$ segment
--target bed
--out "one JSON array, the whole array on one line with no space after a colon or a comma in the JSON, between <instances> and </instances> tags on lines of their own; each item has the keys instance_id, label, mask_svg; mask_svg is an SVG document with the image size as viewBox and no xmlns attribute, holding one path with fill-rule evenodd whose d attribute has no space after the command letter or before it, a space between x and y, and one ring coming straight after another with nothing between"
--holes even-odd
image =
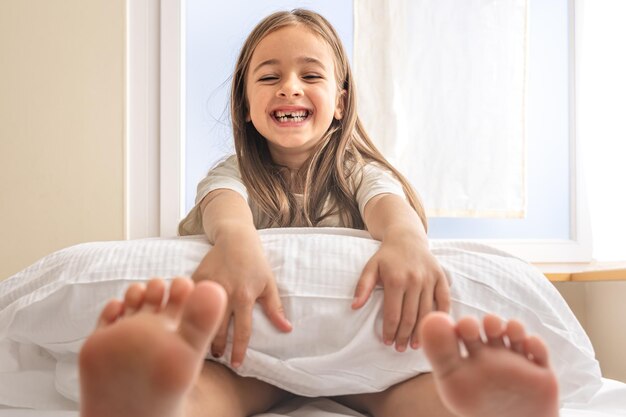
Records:
<instances>
[{"instance_id":1,"label":"bed","mask_svg":"<svg viewBox=\"0 0 626 417\"><path fill-rule=\"evenodd\" d=\"M288 335L278 333L264 317L259 307L253 311L254 330L245 362L237 372L245 376L253 376L290 390L300 396L261 416L299 416L341 417L362 415L323 397L360 392L376 392L431 368L420 350L403 353L393 351L380 342L382 289L376 288L369 303L355 313L349 308L360 271L379 245L364 232L338 228L261 230L261 239L275 276L287 315L294 324L294 331ZM77 416L78 390L76 359L82 343L91 331L101 309L108 299L121 296L130 283L145 281L154 276L169 278L190 275L210 246L202 236L80 244L51 254L0 284L0 416ZM602 378L590 341L565 302L540 272L523 261L492 248L474 242L437 242L432 248L451 282L452 317L471 315L479 317L489 312L523 321L529 331L542 337L550 347L552 364L559 381L563 416L605 416L626 415L626 384ZM228 351L221 361L228 364Z\"/></svg>"}]
</instances>

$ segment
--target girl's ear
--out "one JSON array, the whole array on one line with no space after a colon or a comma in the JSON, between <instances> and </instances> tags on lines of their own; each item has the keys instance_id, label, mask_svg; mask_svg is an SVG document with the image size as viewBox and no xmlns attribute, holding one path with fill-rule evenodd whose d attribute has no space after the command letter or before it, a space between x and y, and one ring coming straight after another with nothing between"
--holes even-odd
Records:
<instances>
[{"instance_id":1,"label":"girl's ear","mask_svg":"<svg viewBox=\"0 0 626 417\"><path fill-rule=\"evenodd\" d=\"M348 92L344 89L338 94L337 99L336 107L334 113L334 118L340 121L343 117L345 108L345 97L347 93Z\"/></svg>"}]
</instances>

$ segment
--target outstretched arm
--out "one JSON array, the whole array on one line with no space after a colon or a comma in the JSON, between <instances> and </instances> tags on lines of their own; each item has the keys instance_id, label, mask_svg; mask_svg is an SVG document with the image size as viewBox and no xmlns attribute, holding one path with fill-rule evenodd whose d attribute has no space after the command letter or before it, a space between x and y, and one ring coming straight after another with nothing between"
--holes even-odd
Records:
<instances>
[{"instance_id":1,"label":"outstretched arm","mask_svg":"<svg viewBox=\"0 0 626 417\"><path fill-rule=\"evenodd\" d=\"M390 346L395 341L397 351L404 351L409 343L413 349L419 347L418 326L424 316L433 310L434 301L438 310L449 311L449 287L445 274L436 259L429 250L428 241L424 227L418 215L404 199L394 194L381 194L369 200L364 210L364 222L373 238L381 241L381 246L365 266L357 286L353 308L361 308L370 296L376 284L381 283L384 289L384 308L383 341Z\"/></svg>"},{"instance_id":2,"label":"outstretched arm","mask_svg":"<svg viewBox=\"0 0 626 417\"><path fill-rule=\"evenodd\" d=\"M254 303L258 301L273 324L282 331L291 331L291 325L285 316L272 271L266 258L256 229L254 225L251 211L246 201L237 192L227 189L218 189L209 193L200 204L203 214L203 228L210 242L214 245L201 262L192 276L194 281L205 280L215 281L223 286L228 296L228 306L225 317L211 347L212 353L219 357L225 352L228 327L232 317L234 321L233 346L231 364L236 367L243 362L252 330L252 311Z\"/></svg>"}]
</instances>

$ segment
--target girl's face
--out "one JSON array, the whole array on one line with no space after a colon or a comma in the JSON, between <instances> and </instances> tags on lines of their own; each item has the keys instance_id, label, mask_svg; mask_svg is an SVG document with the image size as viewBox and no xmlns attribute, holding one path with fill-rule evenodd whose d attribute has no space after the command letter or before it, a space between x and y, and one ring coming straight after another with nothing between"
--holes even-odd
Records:
<instances>
[{"instance_id":1,"label":"girl's face","mask_svg":"<svg viewBox=\"0 0 626 417\"><path fill-rule=\"evenodd\" d=\"M306 28L298 25L285 27L271 33L261 40L254 52L249 65L246 83L246 93L249 110L247 121L251 121L259 133L267 139L270 152L274 162L295 169L299 168L308 157L329 127L333 118L341 119L343 92L339 94L335 75L333 54L329 45L322 39Z\"/></svg>"}]
</instances>

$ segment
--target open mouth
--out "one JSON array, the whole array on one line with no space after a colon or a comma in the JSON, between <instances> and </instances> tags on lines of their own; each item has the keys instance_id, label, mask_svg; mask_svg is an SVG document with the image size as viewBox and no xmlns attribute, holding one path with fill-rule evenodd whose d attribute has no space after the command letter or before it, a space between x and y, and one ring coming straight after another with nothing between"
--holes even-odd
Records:
<instances>
[{"instance_id":1,"label":"open mouth","mask_svg":"<svg viewBox=\"0 0 626 417\"><path fill-rule=\"evenodd\" d=\"M277 110L277 111L272 112L272 117L279 123L299 123L304 121L309 118L311 114L308 110L286 111Z\"/></svg>"}]
</instances>

